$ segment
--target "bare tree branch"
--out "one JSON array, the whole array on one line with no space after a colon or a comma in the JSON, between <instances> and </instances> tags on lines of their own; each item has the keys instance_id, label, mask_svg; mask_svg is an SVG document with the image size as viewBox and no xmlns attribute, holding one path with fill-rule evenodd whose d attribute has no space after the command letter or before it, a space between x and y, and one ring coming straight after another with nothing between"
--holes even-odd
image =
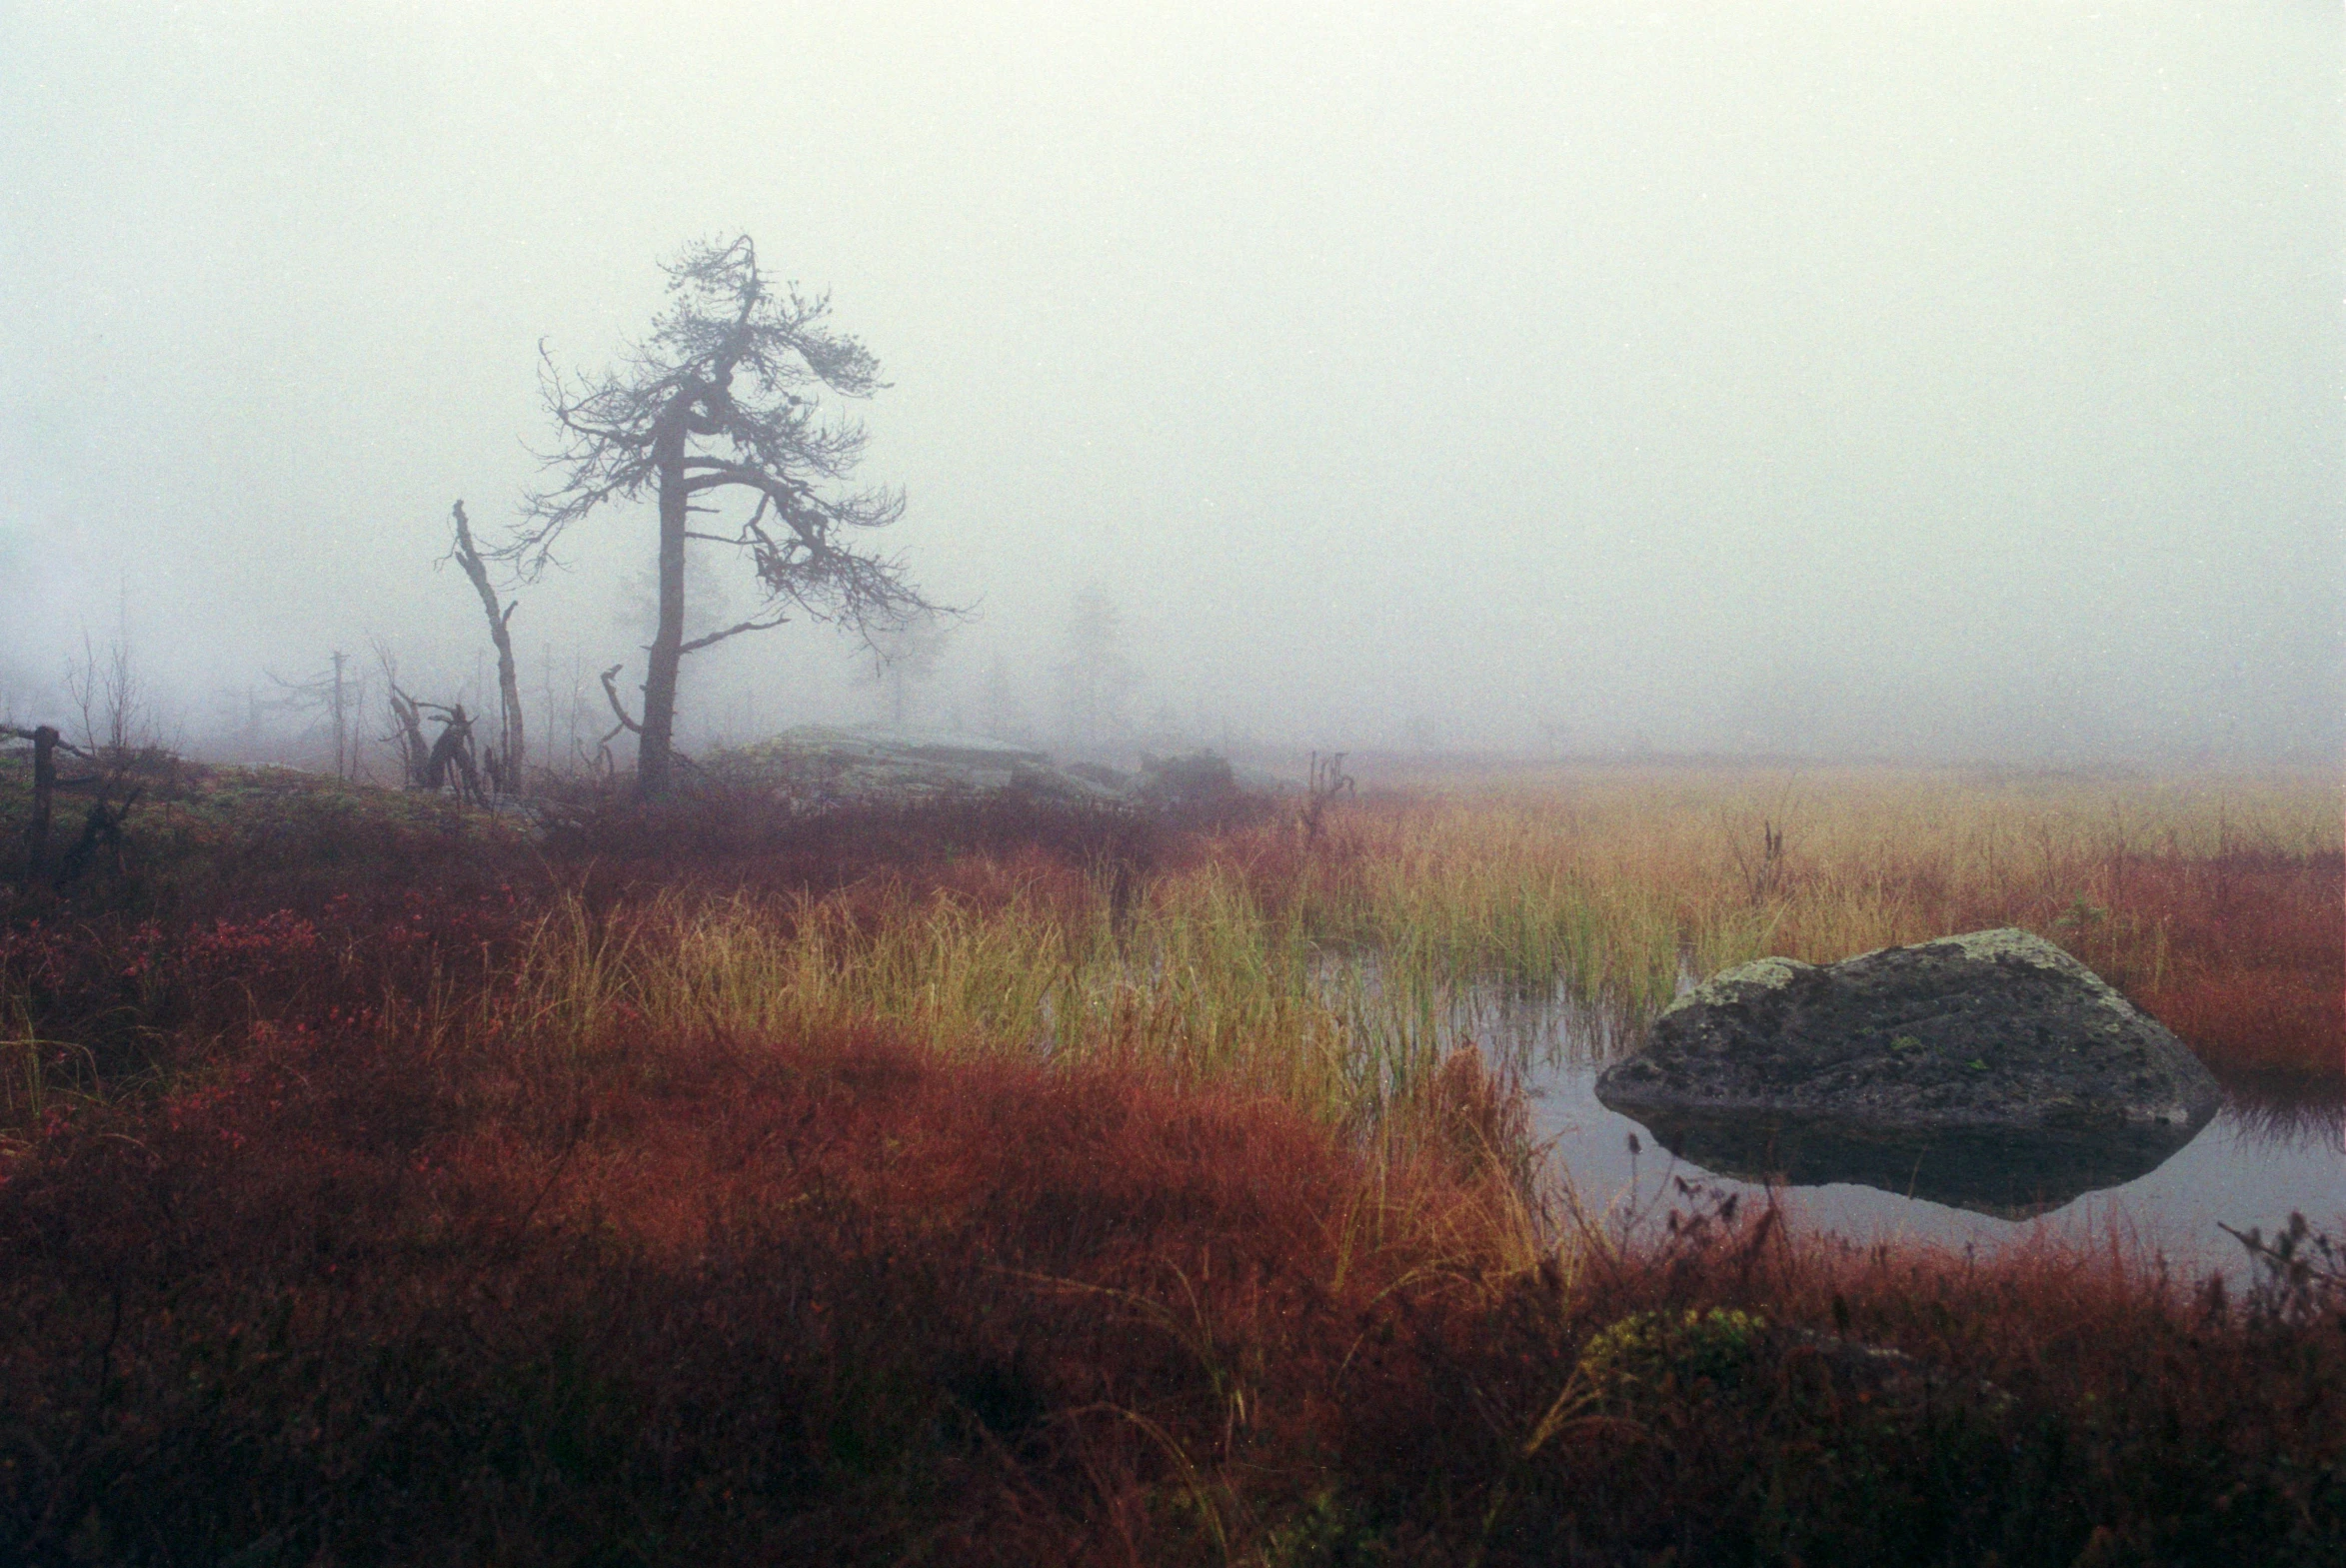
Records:
<instances>
[{"instance_id":1,"label":"bare tree branch","mask_svg":"<svg viewBox=\"0 0 2346 1568\"><path fill-rule=\"evenodd\" d=\"M615 665L601 673L601 683L621 728L630 732L641 733L641 725L626 712L616 688L615 679L623 665ZM612 734L616 736L619 732L615 730Z\"/></svg>"},{"instance_id":2,"label":"bare tree branch","mask_svg":"<svg viewBox=\"0 0 2346 1568\"><path fill-rule=\"evenodd\" d=\"M788 615L778 612L767 618L747 620L725 629L685 642L680 649L681 654L695 652L743 633L772 629L787 623Z\"/></svg>"}]
</instances>

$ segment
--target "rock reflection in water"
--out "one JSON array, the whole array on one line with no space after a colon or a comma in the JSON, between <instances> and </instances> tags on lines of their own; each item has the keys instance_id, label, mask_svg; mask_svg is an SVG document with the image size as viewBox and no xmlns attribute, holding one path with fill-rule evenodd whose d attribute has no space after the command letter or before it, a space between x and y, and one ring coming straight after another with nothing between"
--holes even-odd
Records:
<instances>
[{"instance_id":1,"label":"rock reflection in water","mask_svg":"<svg viewBox=\"0 0 2346 1568\"><path fill-rule=\"evenodd\" d=\"M2308 1098L2301 1086L2278 1085L2265 1092L2234 1090L2213 1120L2178 1146L2152 1152L2129 1174L2112 1163L2073 1187L2037 1174L1967 1204L1951 1190L1926 1188L1912 1156L1895 1178L1874 1183L1835 1174L1779 1190L1797 1227L1864 1243L1894 1237L1988 1252L2042 1234L2087 1248L2122 1243L2192 1272L2213 1269L2248 1279L2247 1257L2223 1226L2279 1231L2294 1210L2336 1234L2346 1219L2346 1107L2333 1097ZM1732 1190L1764 1195L1752 1173L1772 1167L1763 1146L1759 1157L1738 1162L1726 1146L1652 1148L1653 1131L1603 1105L1593 1093L1596 1071L1642 1044L1642 1020L1617 1009L1584 1006L1563 993L1493 985L1446 992L1432 1005L1443 1047L1474 1040L1495 1066L1510 1067L1532 1096L1533 1135L1545 1144L1550 1175L1569 1186L1585 1212L1667 1214L1673 1177L1710 1173ZM1339 966L1350 984L1374 990L1374 961L1354 953ZM1649 1147L1642 1161L1628 1151L1631 1133Z\"/></svg>"},{"instance_id":2,"label":"rock reflection in water","mask_svg":"<svg viewBox=\"0 0 2346 1568\"><path fill-rule=\"evenodd\" d=\"M2052 1211L2091 1191L2123 1185L2148 1174L2185 1146L2201 1127L2080 1134L1941 1128L1926 1134L1892 1131L1840 1120L1772 1115L1653 1115L1636 1116L1666 1152L1713 1173L1759 1183L1778 1180L1796 1186L1851 1183L2003 1218L2020 1219Z\"/></svg>"}]
</instances>

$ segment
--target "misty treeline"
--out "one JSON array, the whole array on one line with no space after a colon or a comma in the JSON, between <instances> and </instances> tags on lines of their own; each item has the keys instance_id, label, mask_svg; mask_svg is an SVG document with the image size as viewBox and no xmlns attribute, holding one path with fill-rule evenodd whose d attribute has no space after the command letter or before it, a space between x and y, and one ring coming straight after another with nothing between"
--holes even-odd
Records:
<instances>
[{"instance_id":1,"label":"misty treeline","mask_svg":"<svg viewBox=\"0 0 2346 1568\"><path fill-rule=\"evenodd\" d=\"M304 666L256 671L254 680L185 710L144 676L155 662L136 640L111 640L95 648L98 696L86 716L74 697L91 662L78 653L46 684L18 681L0 689L0 721L25 732L52 723L63 740L85 751L119 753L155 749L205 761L289 766L378 785L414 784L455 709L465 714L474 766L488 790L487 754L521 757L528 780L624 775L632 759L599 680L614 659L630 651L623 605L611 647L586 651L531 637L526 605L507 621L522 748L500 745L504 717L500 659L484 634L474 647L362 635L348 648L326 648ZM817 691L805 695L728 672L680 704L680 732L694 748L747 745L804 722L873 723L900 730L956 733L1048 751L1065 759L1130 763L1135 755L1231 748L1234 732L1156 693L1146 640L1129 631L1118 604L1098 588L1073 589L1025 650L978 647L957 623L920 623L881 629L828 664ZM127 703L106 699L110 679L129 692ZM513 612L521 595L501 596L501 614ZM451 759L450 788L462 769Z\"/></svg>"},{"instance_id":2,"label":"misty treeline","mask_svg":"<svg viewBox=\"0 0 2346 1568\"><path fill-rule=\"evenodd\" d=\"M852 648L851 717L900 729L949 730L1100 761L1151 749L1171 753L1217 739L1201 715L1147 701L1144 668L1120 605L1099 585L1072 588L1056 627L1024 630L1041 658L972 657L965 634L976 613L933 597L877 542L907 509L902 491L855 483L868 433L838 408L886 390L878 360L859 339L832 326L830 297L773 281L746 234L726 243L692 242L664 267L669 302L646 336L597 373L567 371L542 344L539 385L553 437L539 452L544 478L508 525L477 528L462 499L453 502L433 570L455 565L481 607L481 640L469 649L430 648L403 669L401 635L377 627L291 671L271 669L193 725L167 715L142 672L127 612L103 650L87 638L56 691L0 692L0 716L25 739L46 727L90 759L179 750L228 761L288 763L351 780L486 797L525 791L537 777L632 776L639 792L667 786L684 743L746 744L808 719L838 717L838 692L786 660L696 687L691 656L797 621L835 628ZM643 528L632 519L602 517L649 501L654 515L640 539L647 566L625 582L644 644L588 650L530 642L526 598L577 525Z\"/></svg>"}]
</instances>

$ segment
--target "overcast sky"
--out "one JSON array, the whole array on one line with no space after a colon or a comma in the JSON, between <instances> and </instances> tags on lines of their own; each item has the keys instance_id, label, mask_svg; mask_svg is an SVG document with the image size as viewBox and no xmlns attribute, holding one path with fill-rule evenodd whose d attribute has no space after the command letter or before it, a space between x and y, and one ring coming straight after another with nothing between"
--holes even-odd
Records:
<instances>
[{"instance_id":1,"label":"overcast sky","mask_svg":"<svg viewBox=\"0 0 2346 1568\"><path fill-rule=\"evenodd\" d=\"M227 693L382 639L422 681L472 671L480 606L438 557L455 497L486 531L510 524L545 432L535 354L592 369L649 326L664 260L691 237L752 233L771 268L821 290L886 368L864 477L908 491L895 541L932 595L970 606L925 717L965 719L998 658L1045 729L1062 624L1087 585L1118 605L1149 686L1134 702L1193 729L1323 746L1658 747L1920 755L2334 757L2346 742L2346 376L2340 6L2223 5L798 6L0 4L0 698L29 719L81 642L127 623L136 655L199 735ZM581 524L567 573L526 591L515 624L527 666L643 662L629 596L653 549L648 509ZM728 702L765 725L870 712L836 634L794 627L686 665L685 730L704 734Z\"/></svg>"}]
</instances>

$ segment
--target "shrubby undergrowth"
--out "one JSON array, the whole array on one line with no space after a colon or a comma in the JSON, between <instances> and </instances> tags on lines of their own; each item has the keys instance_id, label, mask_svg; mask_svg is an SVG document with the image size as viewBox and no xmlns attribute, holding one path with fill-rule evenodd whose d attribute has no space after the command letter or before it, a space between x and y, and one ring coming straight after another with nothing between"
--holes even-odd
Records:
<instances>
[{"instance_id":1,"label":"shrubby undergrowth","mask_svg":"<svg viewBox=\"0 0 2346 1568\"><path fill-rule=\"evenodd\" d=\"M2346 1305L2302 1238L2245 1299L2120 1258L2042 1251L1980 1264L1920 1249L1836 1249L1688 1190L1662 1238L1632 1248L1542 1206L1503 1064L1429 1053L1392 1014L1349 1013L1314 990L1310 962L1365 946L1429 987L1471 968L1558 975L1630 1010L1644 1002L1647 921L1677 944L1769 911L1809 957L1851 872L1821 835L1770 889L1703 877L1668 821L1625 840L1602 798L1555 804L1368 801L1307 844L1277 819L1189 824L979 805L808 821L705 800L653 817L579 801L547 832L357 790L239 779L168 801L116 873L63 893L20 888L0 942L7 1078L0 1239L0 1557L31 1562L600 1561L1485 1563L2328 1561L2346 1535ZM1946 865L1896 921L1973 908L2080 914L2077 944L2166 932L2150 1001L2297 951L2249 932L2291 904L2248 876L2328 876L2319 846L2255 871L2179 844L2167 861L2050 856L2006 881ZM2222 877L2240 898L2204 916L2233 949L2178 921Z\"/></svg>"}]
</instances>

